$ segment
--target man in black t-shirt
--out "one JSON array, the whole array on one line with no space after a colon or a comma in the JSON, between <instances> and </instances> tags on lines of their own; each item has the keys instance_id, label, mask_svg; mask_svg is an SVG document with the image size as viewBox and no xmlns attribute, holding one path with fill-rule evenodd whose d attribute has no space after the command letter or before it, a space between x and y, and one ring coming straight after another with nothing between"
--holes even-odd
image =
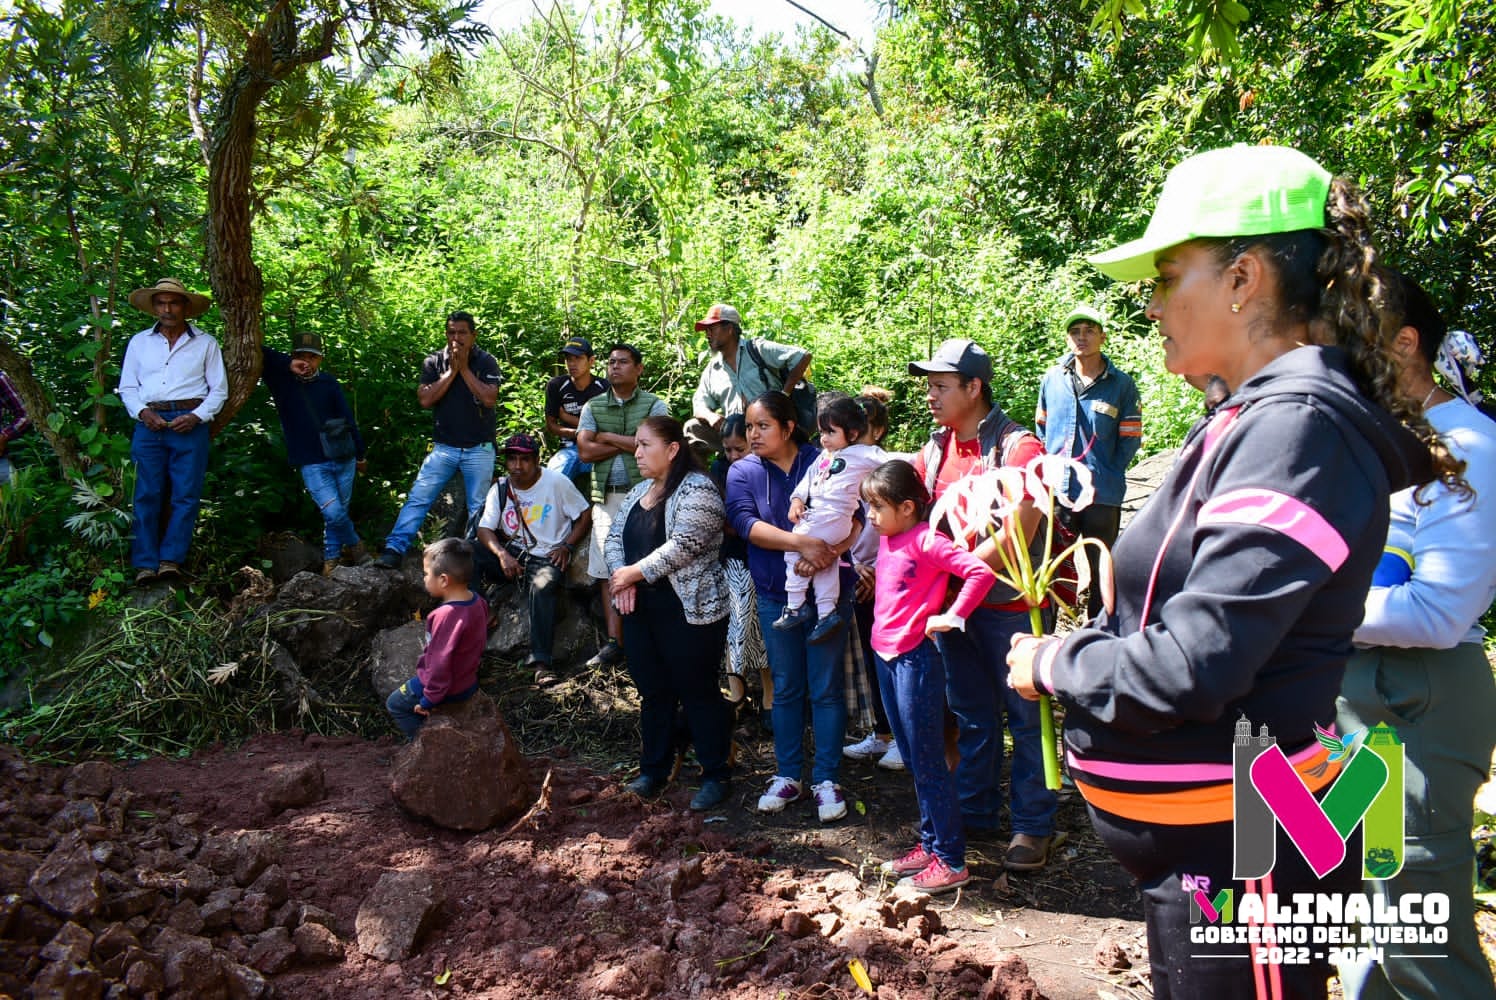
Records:
<instances>
[{"instance_id":1,"label":"man in black t-shirt","mask_svg":"<svg viewBox=\"0 0 1496 1000\"><path fill-rule=\"evenodd\" d=\"M559 440L558 451L547 461L547 467L573 480L590 474L592 465L581 460L576 447L576 433L581 410L587 401L606 392L609 387L607 380L593 377L594 354L589 339L573 335L561 347L561 356L568 374L552 378L545 387L545 422L547 431Z\"/></svg>"},{"instance_id":2,"label":"man in black t-shirt","mask_svg":"<svg viewBox=\"0 0 1496 1000\"><path fill-rule=\"evenodd\" d=\"M378 561L386 567L397 569L431 506L454 472L462 471L469 519L477 515L492 481L495 461L496 405L500 375L495 358L475 346L475 321L469 312L454 312L446 319L446 348L428 356L423 363L418 391L420 405L435 412L434 448L424 460Z\"/></svg>"}]
</instances>

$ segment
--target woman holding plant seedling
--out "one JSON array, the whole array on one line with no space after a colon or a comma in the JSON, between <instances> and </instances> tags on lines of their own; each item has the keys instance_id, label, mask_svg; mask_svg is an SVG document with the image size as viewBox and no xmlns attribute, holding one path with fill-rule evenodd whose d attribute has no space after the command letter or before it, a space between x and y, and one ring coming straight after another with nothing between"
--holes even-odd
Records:
<instances>
[{"instance_id":1,"label":"woman holding plant seedling","mask_svg":"<svg viewBox=\"0 0 1496 1000\"><path fill-rule=\"evenodd\" d=\"M1191 940L1191 900L1229 889L1287 900L1293 892L1346 893L1360 890L1360 851L1347 849L1345 862L1317 874L1278 824L1272 869L1259 880L1234 881L1232 754L1239 719L1256 735L1264 725L1300 784L1318 798L1331 786L1341 767L1317 741L1314 729L1334 724L1336 695L1386 534L1389 492L1435 477L1459 483L1460 465L1441 447L1418 408L1399 395L1364 201L1354 187L1291 148L1241 146L1192 156L1170 171L1144 237L1090 259L1106 274L1123 282L1157 278L1146 315L1159 324L1168 371L1185 376L1221 375L1232 395L1190 432L1168 477L1115 546L1115 606L1106 616L1061 638L1016 637L1009 655L1010 681L1026 698L1049 694L1066 705L1066 761L1104 842L1143 887L1154 997L1324 997L1330 969L1326 949L1279 949Z\"/></svg>"}]
</instances>

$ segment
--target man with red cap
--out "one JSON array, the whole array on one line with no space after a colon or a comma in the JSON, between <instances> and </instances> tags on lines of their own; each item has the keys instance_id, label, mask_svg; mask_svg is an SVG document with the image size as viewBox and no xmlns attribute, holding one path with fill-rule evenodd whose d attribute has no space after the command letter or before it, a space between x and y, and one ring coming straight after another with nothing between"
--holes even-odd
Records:
<instances>
[{"instance_id":1,"label":"man with red cap","mask_svg":"<svg viewBox=\"0 0 1496 1000\"><path fill-rule=\"evenodd\" d=\"M727 415L743 412L754 399L768 391L788 391L800 383L811 365L812 355L803 349L759 338L743 339L741 317L737 309L728 304L718 303L711 306L704 317L695 323L695 330L705 334L712 357L702 374L692 400L694 417L685 424L685 434L693 449L707 455L721 449L721 427ZM805 427L806 434L814 433L815 427Z\"/></svg>"}]
</instances>

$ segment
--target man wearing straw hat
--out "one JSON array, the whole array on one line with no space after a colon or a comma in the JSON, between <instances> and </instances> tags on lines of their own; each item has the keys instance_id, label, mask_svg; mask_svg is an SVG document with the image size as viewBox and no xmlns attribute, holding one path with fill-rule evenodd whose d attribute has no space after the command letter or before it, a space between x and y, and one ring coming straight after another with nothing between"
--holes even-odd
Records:
<instances>
[{"instance_id":1,"label":"man wearing straw hat","mask_svg":"<svg viewBox=\"0 0 1496 1000\"><path fill-rule=\"evenodd\" d=\"M118 394L128 414L137 421L130 450L137 473L133 504L131 560L137 584L179 576L189 549L200 504L209 451L209 424L227 400L227 379L219 343L190 322L211 308L210 297L188 291L179 279L165 277L152 286L134 290L127 299L133 307L156 316L156 323L133 336L126 347Z\"/></svg>"}]
</instances>

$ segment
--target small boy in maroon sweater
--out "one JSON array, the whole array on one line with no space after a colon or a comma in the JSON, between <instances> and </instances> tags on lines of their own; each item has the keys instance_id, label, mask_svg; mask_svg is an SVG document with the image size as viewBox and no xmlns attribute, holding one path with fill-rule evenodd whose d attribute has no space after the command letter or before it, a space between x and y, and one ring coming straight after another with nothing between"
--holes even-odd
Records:
<instances>
[{"instance_id":1,"label":"small boy in maroon sweater","mask_svg":"<svg viewBox=\"0 0 1496 1000\"><path fill-rule=\"evenodd\" d=\"M424 583L429 594L444 601L426 617L427 633L424 650L416 665L416 675L390 694L386 706L399 729L411 740L436 704L465 701L478 691L477 673L487 634L487 603L468 587L473 570L473 553L468 541L448 537L427 548L424 555Z\"/></svg>"}]
</instances>

